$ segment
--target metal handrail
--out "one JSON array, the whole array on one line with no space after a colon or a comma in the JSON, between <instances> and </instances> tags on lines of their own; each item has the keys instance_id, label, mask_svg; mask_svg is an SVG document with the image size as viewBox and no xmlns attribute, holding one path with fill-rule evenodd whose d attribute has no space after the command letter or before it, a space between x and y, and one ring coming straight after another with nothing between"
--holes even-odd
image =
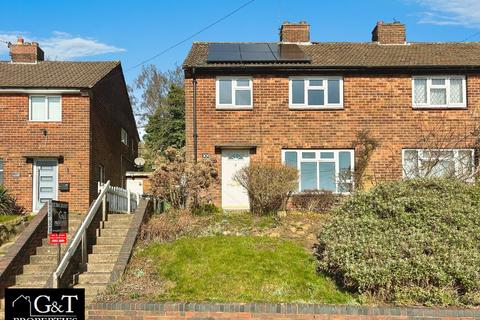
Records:
<instances>
[{"instance_id":1,"label":"metal handrail","mask_svg":"<svg viewBox=\"0 0 480 320\"><path fill-rule=\"evenodd\" d=\"M76 232L62 259L57 268L53 274L53 287L58 288L59 283L59 279L65 271L70 261L81 242L84 242L85 246L86 236L86 231L92 221L100 206L104 201L110 185L110 180L105 183L99 195L95 201L87 214L86 218L85 218ZM104 221L106 217L104 215L103 219ZM105 211L103 214L105 215Z\"/></svg>"}]
</instances>

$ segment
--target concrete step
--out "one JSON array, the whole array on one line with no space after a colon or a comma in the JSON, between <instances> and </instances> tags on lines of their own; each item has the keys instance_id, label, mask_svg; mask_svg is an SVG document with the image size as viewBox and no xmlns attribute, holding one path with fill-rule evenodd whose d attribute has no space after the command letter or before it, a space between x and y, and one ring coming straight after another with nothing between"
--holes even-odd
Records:
<instances>
[{"instance_id":1,"label":"concrete step","mask_svg":"<svg viewBox=\"0 0 480 320\"><path fill-rule=\"evenodd\" d=\"M106 244L108 245L113 244L122 245L125 239L124 237L113 237L103 236L103 235L98 238L97 239L97 244L99 245Z\"/></svg>"},{"instance_id":2,"label":"concrete step","mask_svg":"<svg viewBox=\"0 0 480 320\"><path fill-rule=\"evenodd\" d=\"M100 231L100 236L115 237L125 237L128 231L128 229L103 229L101 230Z\"/></svg>"},{"instance_id":3,"label":"concrete step","mask_svg":"<svg viewBox=\"0 0 480 320\"><path fill-rule=\"evenodd\" d=\"M55 255L47 254L36 254L38 255L34 255L30 256L30 264L47 264L56 263L57 259L56 258L56 253Z\"/></svg>"},{"instance_id":4,"label":"concrete step","mask_svg":"<svg viewBox=\"0 0 480 320\"><path fill-rule=\"evenodd\" d=\"M75 288L84 288L85 290L85 296L88 297L93 297L97 295L97 294L106 290L106 286L105 285L97 284L78 284L73 287Z\"/></svg>"},{"instance_id":5,"label":"concrete step","mask_svg":"<svg viewBox=\"0 0 480 320\"><path fill-rule=\"evenodd\" d=\"M89 254L88 259L88 264L93 263L114 263L117 261L118 255L119 254Z\"/></svg>"},{"instance_id":6,"label":"concrete step","mask_svg":"<svg viewBox=\"0 0 480 320\"><path fill-rule=\"evenodd\" d=\"M18 285L28 285L32 287L41 287L46 284L50 275L48 274L37 275L37 274L33 275L27 274L24 274L16 276L15 284Z\"/></svg>"},{"instance_id":7,"label":"concrete step","mask_svg":"<svg viewBox=\"0 0 480 320\"><path fill-rule=\"evenodd\" d=\"M87 265L87 273L90 272L112 272L114 265L115 265L114 262L110 263L95 263L89 262Z\"/></svg>"},{"instance_id":8,"label":"concrete step","mask_svg":"<svg viewBox=\"0 0 480 320\"><path fill-rule=\"evenodd\" d=\"M87 273L80 274L79 277L79 284L107 284L110 278L111 274L110 272L85 272Z\"/></svg>"},{"instance_id":9,"label":"concrete step","mask_svg":"<svg viewBox=\"0 0 480 320\"><path fill-rule=\"evenodd\" d=\"M107 229L124 229L128 230L130 223L130 221L105 221L104 224L104 228Z\"/></svg>"},{"instance_id":10,"label":"concrete step","mask_svg":"<svg viewBox=\"0 0 480 320\"><path fill-rule=\"evenodd\" d=\"M36 264L32 264L24 265L23 268L23 274L33 274L38 275L49 274L53 273L54 270L57 265L56 261L52 261L52 263Z\"/></svg>"},{"instance_id":11,"label":"concrete step","mask_svg":"<svg viewBox=\"0 0 480 320\"><path fill-rule=\"evenodd\" d=\"M107 220L110 221L130 221L133 217L135 215L131 214L110 214L107 216Z\"/></svg>"},{"instance_id":12,"label":"concrete step","mask_svg":"<svg viewBox=\"0 0 480 320\"><path fill-rule=\"evenodd\" d=\"M92 253L95 254L106 254L104 253L111 254L117 254L120 252L122 245L106 245L102 244L104 245L94 245L93 248Z\"/></svg>"},{"instance_id":13,"label":"concrete step","mask_svg":"<svg viewBox=\"0 0 480 320\"><path fill-rule=\"evenodd\" d=\"M37 247L36 252L37 255L48 255L55 256L56 258L57 252L58 250L57 245L44 245L40 247ZM62 251L62 253L65 248L63 244L61 248Z\"/></svg>"}]
</instances>

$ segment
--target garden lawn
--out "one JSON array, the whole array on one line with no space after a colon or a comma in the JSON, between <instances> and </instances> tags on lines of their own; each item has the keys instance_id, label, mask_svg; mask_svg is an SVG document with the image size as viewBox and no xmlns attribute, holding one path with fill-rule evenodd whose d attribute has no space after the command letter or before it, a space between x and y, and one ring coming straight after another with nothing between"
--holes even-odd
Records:
<instances>
[{"instance_id":1,"label":"garden lawn","mask_svg":"<svg viewBox=\"0 0 480 320\"><path fill-rule=\"evenodd\" d=\"M142 259L147 262L143 266L154 266L154 274L164 286L145 298L161 301L186 301L271 302L328 303L347 303L356 301L353 296L340 290L330 278L316 273L316 263L313 257L297 242L268 237L242 236L212 236L210 237L187 237L168 243L152 243L143 248L139 248L134 259ZM123 280L127 283L140 278L145 274L145 270L129 270L130 276Z\"/></svg>"}]
</instances>

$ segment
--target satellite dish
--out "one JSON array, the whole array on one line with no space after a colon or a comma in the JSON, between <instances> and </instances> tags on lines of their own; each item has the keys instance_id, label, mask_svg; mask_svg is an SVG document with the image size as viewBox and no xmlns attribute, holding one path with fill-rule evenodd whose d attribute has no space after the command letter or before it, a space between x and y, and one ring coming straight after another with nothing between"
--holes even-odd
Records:
<instances>
[{"instance_id":1,"label":"satellite dish","mask_svg":"<svg viewBox=\"0 0 480 320\"><path fill-rule=\"evenodd\" d=\"M140 167L144 165L145 163L145 159L144 159L140 157L136 157L134 161L135 165Z\"/></svg>"}]
</instances>

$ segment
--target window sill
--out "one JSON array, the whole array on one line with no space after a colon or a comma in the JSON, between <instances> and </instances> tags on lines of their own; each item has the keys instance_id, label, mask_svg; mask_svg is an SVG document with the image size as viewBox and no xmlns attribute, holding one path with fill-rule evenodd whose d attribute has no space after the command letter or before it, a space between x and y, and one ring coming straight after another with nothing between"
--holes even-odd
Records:
<instances>
[{"instance_id":1,"label":"window sill","mask_svg":"<svg viewBox=\"0 0 480 320\"><path fill-rule=\"evenodd\" d=\"M253 106L218 106L217 104L216 109L217 110L229 110L233 111L238 110L253 110Z\"/></svg>"},{"instance_id":2,"label":"window sill","mask_svg":"<svg viewBox=\"0 0 480 320\"><path fill-rule=\"evenodd\" d=\"M321 110L342 110L345 108L342 106L323 106L319 107L305 106L294 106L290 105L289 108L289 110L316 110L314 111Z\"/></svg>"},{"instance_id":3,"label":"window sill","mask_svg":"<svg viewBox=\"0 0 480 320\"><path fill-rule=\"evenodd\" d=\"M467 106L426 106L428 105L420 106L422 105L418 106L413 105L412 108L412 109L417 110L463 110L468 109Z\"/></svg>"},{"instance_id":4,"label":"window sill","mask_svg":"<svg viewBox=\"0 0 480 320\"><path fill-rule=\"evenodd\" d=\"M61 120L28 120L29 123L60 123L63 121Z\"/></svg>"}]
</instances>

